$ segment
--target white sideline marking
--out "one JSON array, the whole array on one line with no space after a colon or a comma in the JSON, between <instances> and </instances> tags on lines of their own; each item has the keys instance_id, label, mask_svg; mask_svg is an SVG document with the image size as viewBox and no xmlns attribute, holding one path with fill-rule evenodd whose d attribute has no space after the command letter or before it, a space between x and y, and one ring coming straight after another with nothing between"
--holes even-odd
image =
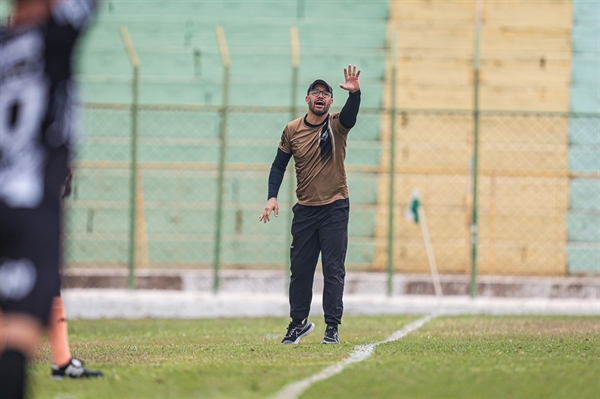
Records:
<instances>
[{"instance_id":1,"label":"white sideline marking","mask_svg":"<svg viewBox=\"0 0 600 399\"><path fill-rule=\"evenodd\" d=\"M368 358L373 352L377 345L390 342L395 341L418 329L432 319L438 316L437 314L431 314L420 319L395 332L383 341L378 342L366 345L362 345L356 346L353 352L345 359L324 369L320 372L309 377L303 380L291 383L286 386L273 397L275 399L295 399L315 382L321 381L340 373L345 368L350 364L362 361Z\"/></svg>"}]
</instances>

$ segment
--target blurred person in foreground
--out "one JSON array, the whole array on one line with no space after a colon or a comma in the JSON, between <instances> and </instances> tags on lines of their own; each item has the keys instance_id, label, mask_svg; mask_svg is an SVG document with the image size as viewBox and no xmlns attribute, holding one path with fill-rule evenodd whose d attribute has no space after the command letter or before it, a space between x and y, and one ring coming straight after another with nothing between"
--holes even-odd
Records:
<instances>
[{"instance_id":1,"label":"blurred person in foreground","mask_svg":"<svg viewBox=\"0 0 600 399\"><path fill-rule=\"evenodd\" d=\"M270 220L271 211L278 217L277 195L289 160L294 157L297 182L296 194L298 202L293 206L292 243L290 248L291 276L289 288L290 323L281 344L297 344L300 339L313 331L314 323L308 321L312 297L313 281L318 259L321 254L324 279L323 306L326 328L322 344L339 344L338 325L342 322L345 273L345 260L348 242L349 198L344 162L346 154L347 136L356 123L361 97L359 77L360 72L355 66L349 65L344 70L345 83L338 85L349 93L341 112L330 114L329 110L333 102L333 89L325 80L317 79L309 86L305 100L308 105L308 111L306 115L290 122L285 126L269 176L267 205L258 219L265 223Z\"/></svg>"},{"instance_id":2,"label":"blurred person in foreground","mask_svg":"<svg viewBox=\"0 0 600 399\"><path fill-rule=\"evenodd\" d=\"M28 359L37 348L44 327L48 324L54 297L60 288L59 264L60 258L61 192L76 135L74 118L76 102L72 79L73 51L78 39L86 28L97 7L98 0L14 0L7 26L0 28L0 307L0 398L23 398L26 393L26 376Z\"/></svg>"}]
</instances>

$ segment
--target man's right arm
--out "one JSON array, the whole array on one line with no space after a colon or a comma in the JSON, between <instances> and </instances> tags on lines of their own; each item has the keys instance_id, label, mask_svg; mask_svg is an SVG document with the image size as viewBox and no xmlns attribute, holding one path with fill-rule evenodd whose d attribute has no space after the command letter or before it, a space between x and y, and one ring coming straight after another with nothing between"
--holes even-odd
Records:
<instances>
[{"instance_id":1,"label":"man's right arm","mask_svg":"<svg viewBox=\"0 0 600 399\"><path fill-rule=\"evenodd\" d=\"M276 218L278 215L278 208L277 197L287 165L291 157L291 155L278 148L277 154L271 168L269 176L269 185L267 203L265 208L259 217L259 221L268 222L270 219L270 214L274 211Z\"/></svg>"},{"instance_id":2,"label":"man's right arm","mask_svg":"<svg viewBox=\"0 0 600 399\"><path fill-rule=\"evenodd\" d=\"M273 198L277 198L278 193L288 164L292 155L285 152L278 148L277 153L275 159L272 164L269 176L268 185L268 195L267 199Z\"/></svg>"}]
</instances>

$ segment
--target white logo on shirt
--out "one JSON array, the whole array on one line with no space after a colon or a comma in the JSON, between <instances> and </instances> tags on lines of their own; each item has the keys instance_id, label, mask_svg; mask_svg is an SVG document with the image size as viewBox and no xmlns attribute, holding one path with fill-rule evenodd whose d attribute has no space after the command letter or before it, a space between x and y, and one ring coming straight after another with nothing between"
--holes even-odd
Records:
<instances>
[{"instance_id":1,"label":"white logo on shirt","mask_svg":"<svg viewBox=\"0 0 600 399\"><path fill-rule=\"evenodd\" d=\"M33 264L30 260L23 258L16 260L4 258L0 262L0 297L6 299L15 300L19 300L27 296L33 289L37 276L37 272Z\"/></svg>"}]
</instances>

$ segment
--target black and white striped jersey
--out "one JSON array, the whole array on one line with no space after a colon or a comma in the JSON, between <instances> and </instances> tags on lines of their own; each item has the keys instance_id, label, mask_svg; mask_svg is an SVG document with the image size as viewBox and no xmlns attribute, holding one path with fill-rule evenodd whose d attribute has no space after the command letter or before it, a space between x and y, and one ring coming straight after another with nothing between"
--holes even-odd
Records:
<instances>
[{"instance_id":1,"label":"black and white striped jersey","mask_svg":"<svg viewBox=\"0 0 600 399\"><path fill-rule=\"evenodd\" d=\"M73 56L75 45L89 23L97 7L98 0L59 0L53 7L46 19L35 25L14 27L8 26L0 28L0 202L12 208L35 208L40 206L48 195L55 195L56 188L47 187L49 180L47 167L52 164L53 153L60 149L63 153L73 148L77 135L76 101L72 78Z\"/></svg>"}]
</instances>

